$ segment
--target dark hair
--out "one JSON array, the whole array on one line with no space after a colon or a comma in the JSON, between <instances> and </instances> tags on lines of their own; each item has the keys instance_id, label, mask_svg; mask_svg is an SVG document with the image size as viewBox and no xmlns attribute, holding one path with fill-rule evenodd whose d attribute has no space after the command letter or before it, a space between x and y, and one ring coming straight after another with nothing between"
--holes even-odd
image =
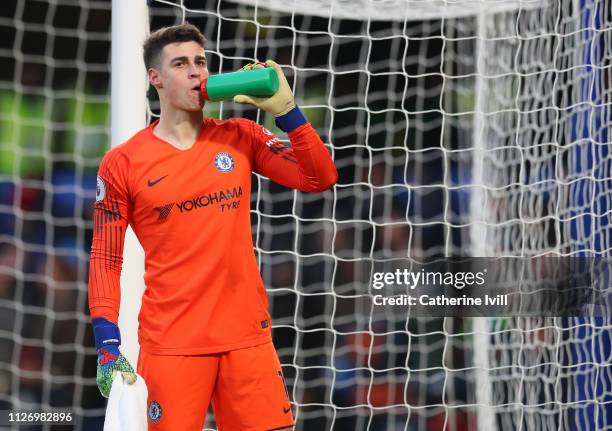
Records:
<instances>
[{"instance_id":1,"label":"dark hair","mask_svg":"<svg viewBox=\"0 0 612 431\"><path fill-rule=\"evenodd\" d=\"M206 40L197 27L189 23L161 28L152 33L143 44L143 55L145 66L147 70L152 67L159 66L159 57L164 47L165 46L172 43L194 41L205 49Z\"/></svg>"}]
</instances>

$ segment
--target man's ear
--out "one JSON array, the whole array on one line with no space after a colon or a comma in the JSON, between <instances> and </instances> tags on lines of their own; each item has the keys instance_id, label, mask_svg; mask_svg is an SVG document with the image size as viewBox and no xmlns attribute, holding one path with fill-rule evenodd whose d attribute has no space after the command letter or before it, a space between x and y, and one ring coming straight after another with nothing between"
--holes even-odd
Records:
<instances>
[{"instance_id":1,"label":"man's ear","mask_svg":"<svg viewBox=\"0 0 612 431\"><path fill-rule=\"evenodd\" d=\"M163 85L160 78L160 74L159 71L154 68L149 68L147 72L148 74L149 83L153 86L158 89L163 87Z\"/></svg>"}]
</instances>

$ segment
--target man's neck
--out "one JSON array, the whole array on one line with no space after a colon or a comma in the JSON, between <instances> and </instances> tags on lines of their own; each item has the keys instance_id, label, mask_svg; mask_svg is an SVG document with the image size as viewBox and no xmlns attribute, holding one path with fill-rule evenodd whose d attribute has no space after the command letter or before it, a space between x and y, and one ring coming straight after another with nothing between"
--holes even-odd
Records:
<instances>
[{"instance_id":1,"label":"man's neck","mask_svg":"<svg viewBox=\"0 0 612 431\"><path fill-rule=\"evenodd\" d=\"M159 123L155 126L154 131L155 135L181 150L185 150L191 148L194 144L202 126L203 116L202 111L193 112L179 111L174 111L166 112L162 111Z\"/></svg>"}]
</instances>

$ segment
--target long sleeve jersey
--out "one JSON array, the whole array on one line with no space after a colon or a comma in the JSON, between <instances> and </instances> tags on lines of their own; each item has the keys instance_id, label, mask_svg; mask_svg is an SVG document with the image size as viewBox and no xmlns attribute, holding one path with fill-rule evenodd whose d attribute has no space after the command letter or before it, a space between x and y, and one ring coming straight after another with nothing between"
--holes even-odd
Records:
<instances>
[{"instance_id":1,"label":"long sleeve jersey","mask_svg":"<svg viewBox=\"0 0 612 431\"><path fill-rule=\"evenodd\" d=\"M189 355L213 353L254 346L271 340L271 323L266 292L259 272L253 248L250 219L251 173L257 172L282 185L304 191L324 191L337 181L337 170L321 139L309 122L288 133L291 146L287 146L261 125L244 119L217 120L206 118L194 145L189 150L179 150L153 134L156 122L139 132L126 142L110 150L104 157L99 168L89 275L89 307L93 318L102 317L117 323L120 300L120 276L126 226L131 225L145 252L145 286L139 318L139 341L142 349L152 354Z\"/></svg>"}]
</instances>

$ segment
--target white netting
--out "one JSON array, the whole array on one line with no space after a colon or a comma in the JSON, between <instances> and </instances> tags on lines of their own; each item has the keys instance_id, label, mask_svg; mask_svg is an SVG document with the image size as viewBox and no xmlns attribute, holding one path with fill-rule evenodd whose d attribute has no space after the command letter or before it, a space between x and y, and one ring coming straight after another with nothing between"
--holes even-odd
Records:
<instances>
[{"instance_id":1,"label":"white netting","mask_svg":"<svg viewBox=\"0 0 612 431\"><path fill-rule=\"evenodd\" d=\"M104 411L104 402L97 392L95 380L95 352L87 308L87 280L89 248L91 241L91 213L95 192L95 178L98 164L109 143L110 1L50 1L3 0L0 15L0 205L0 408L3 412L2 422L6 425L6 410L39 411L57 407L72 410L78 429L99 429Z\"/></svg>"},{"instance_id":2,"label":"white netting","mask_svg":"<svg viewBox=\"0 0 612 431\"><path fill-rule=\"evenodd\" d=\"M438 319L372 315L368 288L374 262L394 262L407 268L411 260L442 256L523 256L610 253L610 159L606 147L611 114L604 104L609 99L610 9L603 1L487 2L282 2L262 0L233 3L216 1L152 2L152 26L189 20L202 28L210 42L208 49L212 73L235 70L245 62L274 58L284 66L299 102L332 151L341 177L333 192L317 195L293 193L259 178L252 203L256 247L274 318L276 342L292 396L299 429L473 429L477 426L505 429L603 429L611 426L609 416L611 390L609 321L577 319ZM214 116L248 115L273 128L270 118L226 104L208 110Z\"/></svg>"},{"instance_id":3,"label":"white netting","mask_svg":"<svg viewBox=\"0 0 612 431\"><path fill-rule=\"evenodd\" d=\"M611 429L612 390L610 321L599 319L523 319L413 318L372 315L368 286L375 261L407 266L410 259L460 255L517 256L610 253L612 200L610 138L612 11L607 0L489 1L269 1L149 1L151 28L188 21L200 27L209 41L207 52L211 73L232 71L253 60L271 58L282 64L301 106L333 153L341 178L333 191L314 195L292 192L255 176L252 202L255 245L274 317L274 335L300 430L473 429L484 424L501 429ZM95 354L86 308L87 259L95 170L108 143L108 106L110 1L4 1L0 19L0 228L0 410L59 406L75 411L79 429L99 429L103 403L95 385ZM279 133L268 116L227 103L208 106L207 115L215 117L246 116ZM152 91L150 115L158 110Z\"/></svg>"},{"instance_id":4,"label":"white netting","mask_svg":"<svg viewBox=\"0 0 612 431\"><path fill-rule=\"evenodd\" d=\"M472 238L474 247L486 256L611 256L612 160L608 147L610 143L609 128L612 123L610 77L612 10L609 3L556 1L543 8L480 17L476 62L477 82L476 125L472 145L478 148L478 161L471 170L481 187L474 191L472 216L477 227ZM480 327L487 333L476 337L488 368L483 380L488 383L491 407L481 408L500 429L612 429L611 321L607 316L594 318L521 318L490 320ZM598 288L598 281L592 280L592 287Z\"/></svg>"}]
</instances>

